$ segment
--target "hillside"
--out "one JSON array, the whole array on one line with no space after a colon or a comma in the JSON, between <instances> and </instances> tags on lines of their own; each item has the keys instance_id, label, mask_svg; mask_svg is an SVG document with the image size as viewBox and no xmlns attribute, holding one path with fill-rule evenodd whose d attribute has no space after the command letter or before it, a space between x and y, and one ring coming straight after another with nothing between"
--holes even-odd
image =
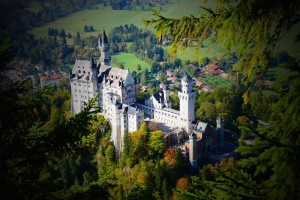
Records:
<instances>
[{"instance_id":1,"label":"hillside","mask_svg":"<svg viewBox=\"0 0 300 200\"><path fill-rule=\"evenodd\" d=\"M146 28L142 20L153 18L152 11L126 10L114 10L110 7L106 7L101 4L96 4L93 8L89 9L85 9L71 14L65 17L47 24L41 26L33 29L31 31L34 35L38 37L47 35L47 31L49 27L60 29L63 28L68 32L70 32L73 36L78 30L82 36L96 35L104 29L108 32L113 28L120 25L129 24L133 24L141 28ZM155 7L154 10L159 10L160 8L162 13L169 17L178 17L190 14L194 15L198 15L200 10L199 6L200 2L196 0L177 0L173 3L167 4L161 7ZM85 25L92 25L96 31L92 33L84 33L83 29ZM154 31L154 27L148 27L148 29ZM208 5L213 3L211 0Z\"/></svg>"}]
</instances>

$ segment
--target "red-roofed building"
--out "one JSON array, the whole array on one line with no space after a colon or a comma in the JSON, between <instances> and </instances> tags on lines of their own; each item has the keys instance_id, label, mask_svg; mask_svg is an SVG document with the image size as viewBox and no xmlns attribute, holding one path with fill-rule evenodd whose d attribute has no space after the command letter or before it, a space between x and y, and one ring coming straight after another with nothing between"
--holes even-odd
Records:
<instances>
[{"instance_id":1,"label":"red-roofed building","mask_svg":"<svg viewBox=\"0 0 300 200\"><path fill-rule=\"evenodd\" d=\"M62 75L58 74L52 74L54 75L45 76L41 77L40 80L41 86L43 87L50 84L57 85L60 80L64 79L64 77Z\"/></svg>"},{"instance_id":2,"label":"red-roofed building","mask_svg":"<svg viewBox=\"0 0 300 200\"><path fill-rule=\"evenodd\" d=\"M206 65L204 69L205 70L205 74L212 75L220 75L225 72L221 69L222 68L216 65L217 64L213 64L209 63L211 64Z\"/></svg>"},{"instance_id":3,"label":"red-roofed building","mask_svg":"<svg viewBox=\"0 0 300 200\"><path fill-rule=\"evenodd\" d=\"M208 92L212 92L214 90L209 86L207 85L203 87L203 91Z\"/></svg>"},{"instance_id":4,"label":"red-roofed building","mask_svg":"<svg viewBox=\"0 0 300 200\"><path fill-rule=\"evenodd\" d=\"M196 80L195 82L196 86L201 87L203 84L203 82L199 80Z\"/></svg>"},{"instance_id":5,"label":"red-roofed building","mask_svg":"<svg viewBox=\"0 0 300 200\"><path fill-rule=\"evenodd\" d=\"M175 82L177 79L177 77L168 77L167 80L170 81Z\"/></svg>"}]
</instances>

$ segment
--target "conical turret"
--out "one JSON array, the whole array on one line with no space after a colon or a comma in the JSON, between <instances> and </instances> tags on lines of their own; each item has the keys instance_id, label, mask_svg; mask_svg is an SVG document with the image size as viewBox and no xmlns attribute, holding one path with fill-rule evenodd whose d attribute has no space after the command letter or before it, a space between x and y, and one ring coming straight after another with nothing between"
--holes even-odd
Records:
<instances>
[{"instance_id":1,"label":"conical turret","mask_svg":"<svg viewBox=\"0 0 300 200\"><path fill-rule=\"evenodd\" d=\"M109 52L110 48L109 44L105 31L103 31L103 33L99 38L98 42L98 46L101 52L101 54L100 61L102 66L106 65L110 65L110 56Z\"/></svg>"},{"instance_id":2,"label":"conical turret","mask_svg":"<svg viewBox=\"0 0 300 200\"><path fill-rule=\"evenodd\" d=\"M103 44L104 43L108 43L108 40L106 35L105 30L103 30L102 39Z\"/></svg>"}]
</instances>

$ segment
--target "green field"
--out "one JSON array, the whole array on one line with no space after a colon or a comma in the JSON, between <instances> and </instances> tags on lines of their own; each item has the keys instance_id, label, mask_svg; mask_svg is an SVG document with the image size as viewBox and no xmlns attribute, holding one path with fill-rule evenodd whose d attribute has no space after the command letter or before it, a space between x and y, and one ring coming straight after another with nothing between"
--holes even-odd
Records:
<instances>
[{"instance_id":1,"label":"green field","mask_svg":"<svg viewBox=\"0 0 300 200\"><path fill-rule=\"evenodd\" d=\"M109 7L106 7L101 4L97 4L91 9L85 9L71 14L65 17L44 25L35 28L31 30L35 37L39 37L46 36L49 28L65 29L66 33L70 33L74 36L78 30L80 33L82 38L92 35L96 36L105 29L108 34L114 27L127 24L134 24L134 25L144 29L146 28L144 24L143 20L154 18L152 11L128 10L113 10ZM191 14L197 16L201 10L200 9L200 5L207 7L214 7L215 1L209 1L205 4L198 0L174 0L173 3L166 4L161 7L155 7L154 10L158 10L161 9L162 14L168 17L179 17ZM177 57L183 60L200 60L204 57L218 57L222 52L221 45L216 45L211 49L203 48L199 49L198 54L196 51L196 47L188 47L184 52L178 51ZM298 33L297 29L300 27L300 24L297 27L293 28L289 34L284 37L279 46L278 51L288 49L288 52L294 57L300 57L299 45L295 44L295 37ZM95 30L94 32L86 33L83 30L85 25L91 26L92 25ZM32 2L32 7L27 9L34 11L38 10L37 4ZM154 27L146 27L151 31L155 32ZM66 39L69 44L73 43L73 39Z\"/></svg>"},{"instance_id":2,"label":"green field","mask_svg":"<svg viewBox=\"0 0 300 200\"><path fill-rule=\"evenodd\" d=\"M135 54L129 53L120 53L118 54L112 55L112 60L115 60L113 64L112 62L112 66L116 66L116 64L120 63L124 65L124 69L130 68L128 69L131 71L137 71L137 65L140 64L141 66L141 71L143 71L146 67L150 72L151 67L150 64L146 63L146 62L141 60L134 55Z\"/></svg>"},{"instance_id":3,"label":"green field","mask_svg":"<svg viewBox=\"0 0 300 200\"><path fill-rule=\"evenodd\" d=\"M226 79L219 76L203 76L199 77L199 80L203 81L205 83L214 87L225 87L229 88L231 87L233 83L228 79L226 77Z\"/></svg>"},{"instance_id":4,"label":"green field","mask_svg":"<svg viewBox=\"0 0 300 200\"><path fill-rule=\"evenodd\" d=\"M212 48L208 48L209 43L207 42L209 41L204 41L203 44L204 46L201 48L197 49L196 45L192 47L188 47L183 51L179 49L178 50L176 56L178 58L179 58L184 61L187 60L194 61L196 60L201 62L201 61L203 57L207 57L211 58L214 57L218 58L221 54L222 56L223 49L221 45L219 44L214 45L214 47ZM167 49L171 47L169 47L163 46L163 49Z\"/></svg>"},{"instance_id":5,"label":"green field","mask_svg":"<svg viewBox=\"0 0 300 200\"><path fill-rule=\"evenodd\" d=\"M109 7L105 7L101 4L96 4L93 9L85 9L71 14L65 17L52 22L33 29L31 32L37 37L46 36L49 27L60 29L65 29L66 33L70 32L73 36L78 30L83 37L91 35L95 36L104 29L109 33L111 29L117 26L128 24L133 24L141 28L146 28L142 20L153 18L153 11L113 10ZM169 17L178 17L189 14L198 15L200 10L199 6L201 3L201 1L195 0L175 0L174 3L168 4L161 7L156 7L152 9L158 10L162 7L161 13ZM83 31L84 25L92 26L97 31L90 33L84 33ZM34 10L38 9L36 4L32 4ZM154 31L154 27L148 27L148 29ZM210 0L208 6L213 4Z\"/></svg>"},{"instance_id":6,"label":"green field","mask_svg":"<svg viewBox=\"0 0 300 200\"><path fill-rule=\"evenodd\" d=\"M154 27L145 27L143 20L153 18L153 11L145 11L113 10L109 7L104 7L103 4L96 4L93 9L87 9L76 12L58 20L33 29L31 32L37 37L46 36L49 27L58 29L59 30L63 28L67 34L70 32L73 36L76 35L77 31L81 33L81 37L86 37L92 35L97 36L104 28L108 34L114 27L127 24L134 24L134 25L144 29L146 28L154 32L155 32ZM180 17L184 15L192 14L196 16L200 13L200 9L199 5L204 5L212 7L214 5L214 1L210 1L206 4L204 4L198 0L176 0L173 2L153 9L156 10L161 9L162 14L168 17ZM196 47L188 47L184 52L178 51L177 57L183 60L199 60L203 57L218 57L220 50L219 46L208 51L207 48L201 48L198 52L198 56L197 58ZM86 33L83 31L84 25L92 25L95 30L94 32ZM71 39L67 39L68 44L72 44L73 40ZM37 4L32 4L33 8L31 9L37 9Z\"/></svg>"}]
</instances>

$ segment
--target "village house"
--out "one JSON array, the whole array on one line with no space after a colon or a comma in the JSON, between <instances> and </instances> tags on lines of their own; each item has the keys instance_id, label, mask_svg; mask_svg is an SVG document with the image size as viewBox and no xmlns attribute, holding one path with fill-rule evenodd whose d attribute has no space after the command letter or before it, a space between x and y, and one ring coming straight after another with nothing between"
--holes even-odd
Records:
<instances>
[{"instance_id":1,"label":"village house","mask_svg":"<svg viewBox=\"0 0 300 200\"><path fill-rule=\"evenodd\" d=\"M203 86L203 82L199 80L198 81L196 78L195 83L197 87L202 87Z\"/></svg>"},{"instance_id":2,"label":"village house","mask_svg":"<svg viewBox=\"0 0 300 200\"><path fill-rule=\"evenodd\" d=\"M204 74L209 75L215 76L216 75L221 75L223 73L225 72L218 66L218 65L210 63L211 64L206 65L203 69Z\"/></svg>"},{"instance_id":3,"label":"village house","mask_svg":"<svg viewBox=\"0 0 300 200\"><path fill-rule=\"evenodd\" d=\"M50 84L57 85L58 85L59 81L65 78L62 75L58 74L54 74L52 75L47 75L40 78L40 83L42 88L43 87Z\"/></svg>"},{"instance_id":4,"label":"village house","mask_svg":"<svg viewBox=\"0 0 300 200\"><path fill-rule=\"evenodd\" d=\"M173 82L171 83L175 83L177 81L177 77L170 76L172 77L168 77L167 80Z\"/></svg>"}]
</instances>

